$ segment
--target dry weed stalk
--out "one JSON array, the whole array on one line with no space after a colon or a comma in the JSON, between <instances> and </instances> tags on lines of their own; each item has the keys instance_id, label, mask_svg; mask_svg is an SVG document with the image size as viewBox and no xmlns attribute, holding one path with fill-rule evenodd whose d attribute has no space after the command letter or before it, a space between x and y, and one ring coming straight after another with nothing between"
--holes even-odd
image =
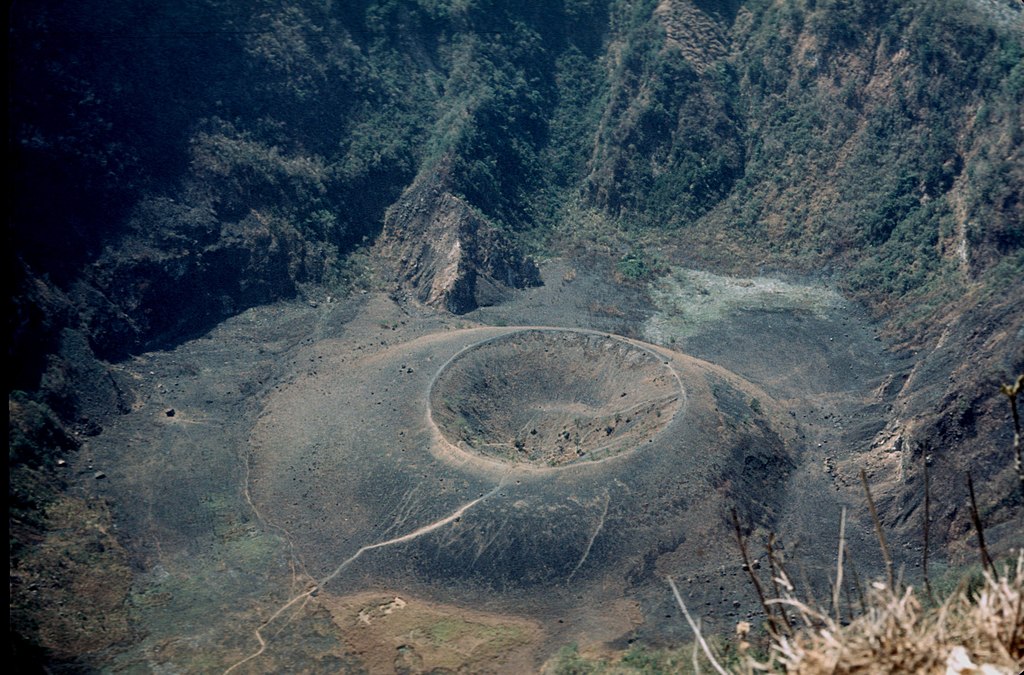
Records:
<instances>
[{"instance_id":1,"label":"dry weed stalk","mask_svg":"<svg viewBox=\"0 0 1024 675\"><path fill-rule=\"evenodd\" d=\"M861 481L866 495L867 501L877 537L879 542L886 569L888 585L890 589L894 589L893 562L887 544L882 526L868 484L865 470L861 468L860 475Z\"/></svg>"},{"instance_id":2,"label":"dry weed stalk","mask_svg":"<svg viewBox=\"0 0 1024 675\"><path fill-rule=\"evenodd\" d=\"M775 596L780 598L780 583L784 582L790 589L792 588L787 578L781 562L776 556L775 537L774 531L769 535L766 547L770 569L770 575L772 582ZM791 631L792 625L786 612L784 607L779 605L779 613L787 633ZM771 616L767 605L765 609L766 615Z\"/></svg>"},{"instance_id":3,"label":"dry weed stalk","mask_svg":"<svg viewBox=\"0 0 1024 675\"><path fill-rule=\"evenodd\" d=\"M1014 458L1014 466L1019 478L1020 487L1022 495L1024 495L1024 457L1022 457L1021 440L1021 426L1017 403L1017 398L1024 386L1024 373L1017 378L1013 385L1002 384L1000 390L1010 400L1012 418L1014 427L1014 438L1013 442Z\"/></svg>"},{"instance_id":4,"label":"dry weed stalk","mask_svg":"<svg viewBox=\"0 0 1024 675\"><path fill-rule=\"evenodd\" d=\"M869 594L867 610L843 627L827 610L817 609L786 592L768 603L788 606L801 618L806 628L790 636L780 636L773 641L770 664L762 664L747 660L746 669L780 668L796 673L963 672L1019 672L1024 665L1024 554L1022 550L1014 565L1006 564L1001 572L995 574L985 569L983 588L973 595L962 586L934 610L925 610L912 588L896 592L883 582L874 582Z\"/></svg>"},{"instance_id":5,"label":"dry weed stalk","mask_svg":"<svg viewBox=\"0 0 1024 675\"><path fill-rule=\"evenodd\" d=\"M984 537L984 531L977 505L971 472L967 472L967 483L970 500L970 513L973 525L975 529L978 540L980 553L982 564L993 574L995 574L995 569L993 561L987 549Z\"/></svg>"},{"instance_id":6,"label":"dry weed stalk","mask_svg":"<svg viewBox=\"0 0 1024 675\"><path fill-rule=\"evenodd\" d=\"M775 638L781 629L777 626L775 613L766 603L766 597L748 553L745 539L736 508L731 508L731 516L737 541L743 560L743 568L747 573L751 582L755 589L764 612L767 618L766 627L770 634Z\"/></svg>"},{"instance_id":7,"label":"dry weed stalk","mask_svg":"<svg viewBox=\"0 0 1024 675\"><path fill-rule=\"evenodd\" d=\"M935 597L930 582L928 567L928 560L930 544L930 476L928 468L929 456L930 447L926 446L922 450L923 475L924 479L924 489L923 542L922 566L923 580L929 601L935 605Z\"/></svg>"},{"instance_id":8,"label":"dry weed stalk","mask_svg":"<svg viewBox=\"0 0 1024 675\"><path fill-rule=\"evenodd\" d=\"M843 556L846 545L845 533L846 519L846 509L844 506L841 513L839 543L837 556L836 577L833 587L832 602L832 606L836 621L841 623L842 619L840 603L840 598L843 585Z\"/></svg>"},{"instance_id":9,"label":"dry weed stalk","mask_svg":"<svg viewBox=\"0 0 1024 675\"><path fill-rule=\"evenodd\" d=\"M694 621L685 605L683 600L674 581L671 577L666 577L677 603L681 609L687 622L694 634L696 639L707 658L715 670L721 675L728 675L727 671L719 664L703 636L699 625ZM694 660L695 671L699 671L695 653Z\"/></svg>"},{"instance_id":10,"label":"dry weed stalk","mask_svg":"<svg viewBox=\"0 0 1024 675\"><path fill-rule=\"evenodd\" d=\"M858 572L855 564L850 554L848 545L846 548L846 559L850 564L855 591L856 591L860 609L862 613L867 611L867 605L865 596Z\"/></svg>"}]
</instances>

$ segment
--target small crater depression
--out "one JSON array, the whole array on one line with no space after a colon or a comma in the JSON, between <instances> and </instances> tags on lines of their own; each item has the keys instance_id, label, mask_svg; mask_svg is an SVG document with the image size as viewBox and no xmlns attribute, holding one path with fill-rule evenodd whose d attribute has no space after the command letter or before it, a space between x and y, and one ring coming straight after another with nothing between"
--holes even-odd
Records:
<instances>
[{"instance_id":1,"label":"small crater depression","mask_svg":"<svg viewBox=\"0 0 1024 675\"><path fill-rule=\"evenodd\" d=\"M438 375L430 394L431 417L446 440L460 450L498 462L545 467L561 467L576 463L602 460L637 449L660 432L679 409L684 394L677 375L656 352L619 338L601 334L567 330L526 330L479 343L456 356Z\"/></svg>"}]
</instances>

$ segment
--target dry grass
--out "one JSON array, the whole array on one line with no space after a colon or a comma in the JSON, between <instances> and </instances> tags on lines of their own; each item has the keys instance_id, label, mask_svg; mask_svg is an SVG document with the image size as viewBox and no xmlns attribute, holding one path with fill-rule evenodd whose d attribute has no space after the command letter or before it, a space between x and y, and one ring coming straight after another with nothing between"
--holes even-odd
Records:
<instances>
[{"instance_id":1,"label":"dry grass","mask_svg":"<svg viewBox=\"0 0 1024 675\"><path fill-rule=\"evenodd\" d=\"M765 601L771 609L787 608L793 624L773 633L767 655L755 656L747 639L751 627L744 621L737 626L739 658L723 666L709 648L689 616L690 625L715 671L736 673L781 672L805 674L944 673L948 675L1015 675L1024 672L1024 550L1020 551L1015 562L997 566L995 574L985 568L980 588L974 588L966 577L952 594L937 606L924 606L912 587L896 590L880 580L871 584L864 609L846 625L835 619L827 610L815 608L794 596L793 586L782 570L775 580L782 590L780 597ZM680 596L675 592L677 603L686 612Z\"/></svg>"},{"instance_id":2,"label":"dry grass","mask_svg":"<svg viewBox=\"0 0 1024 675\"><path fill-rule=\"evenodd\" d=\"M1024 666L1024 555L1021 551L1014 564L1006 564L994 574L985 570L982 588L972 591L965 582L940 605L926 609L911 588L895 591L883 582L876 582L869 591L866 610L846 625L841 625L827 611L813 608L792 595L792 587L785 577L779 580L785 590L781 597L767 602L788 607L799 623L792 633L774 638L766 662L747 657L742 665L745 671L783 670L796 673L1010 673L1019 673Z\"/></svg>"},{"instance_id":3,"label":"dry grass","mask_svg":"<svg viewBox=\"0 0 1024 675\"><path fill-rule=\"evenodd\" d=\"M737 672L781 671L806 674L885 673L930 673L995 675L1001 673L1024 674L1024 549L1020 549L1015 560L997 567L987 552L970 473L967 477L973 521L983 563L980 585L972 583L970 576L965 576L958 587L939 604L934 601L927 574L927 556L924 571L926 606L912 588L894 583L892 562L864 471L861 479L886 567L886 582L875 581L857 610L848 602L849 623L842 621L841 600L845 539L845 508L840 526L840 541L833 587L831 613L797 597L780 561L776 561L771 542L768 547L775 598L766 600L756 575L750 574L767 617L766 626L770 642L767 656L756 657L746 639L751 627L744 621L737 626L740 656ZM1001 388L1010 400L1013 415L1015 462L1024 487L1024 473L1021 469L1020 424L1016 398L1024 383L1024 375L1014 385ZM746 542L735 510L732 517L745 568L749 569ZM928 545L928 488L926 467L926 509L924 531L926 550ZM854 573L858 597L862 594Z\"/></svg>"}]
</instances>

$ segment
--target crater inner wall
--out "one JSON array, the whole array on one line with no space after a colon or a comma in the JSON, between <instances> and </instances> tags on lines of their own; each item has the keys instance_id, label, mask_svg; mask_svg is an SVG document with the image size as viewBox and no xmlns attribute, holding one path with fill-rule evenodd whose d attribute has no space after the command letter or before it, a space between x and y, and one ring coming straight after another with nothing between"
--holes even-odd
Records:
<instances>
[{"instance_id":1,"label":"crater inner wall","mask_svg":"<svg viewBox=\"0 0 1024 675\"><path fill-rule=\"evenodd\" d=\"M484 341L456 355L438 374L429 397L431 419L444 438L459 450L506 464L560 467L583 461L597 461L634 450L660 433L680 409L683 390L678 376L659 354L616 337L579 331L529 329Z\"/></svg>"}]
</instances>

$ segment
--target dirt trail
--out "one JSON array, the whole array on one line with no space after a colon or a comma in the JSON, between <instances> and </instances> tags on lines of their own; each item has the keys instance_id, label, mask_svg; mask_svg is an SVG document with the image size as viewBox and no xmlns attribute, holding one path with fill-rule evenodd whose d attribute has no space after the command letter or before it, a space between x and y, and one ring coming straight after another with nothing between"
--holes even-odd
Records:
<instances>
[{"instance_id":1,"label":"dirt trail","mask_svg":"<svg viewBox=\"0 0 1024 675\"><path fill-rule=\"evenodd\" d=\"M419 537L426 535L455 521L471 508L496 492L503 486L500 482L491 492L464 504L448 515L432 523L426 524L407 534L363 546L351 556L340 563L335 569L306 591L290 599L264 621L253 631L259 644L257 651L230 666L224 671L225 675L246 663L262 655L267 646L267 641L263 636L263 631L276 621L280 616L296 603L315 596L320 590L344 571L347 567L365 553L377 549L409 542Z\"/></svg>"}]
</instances>

